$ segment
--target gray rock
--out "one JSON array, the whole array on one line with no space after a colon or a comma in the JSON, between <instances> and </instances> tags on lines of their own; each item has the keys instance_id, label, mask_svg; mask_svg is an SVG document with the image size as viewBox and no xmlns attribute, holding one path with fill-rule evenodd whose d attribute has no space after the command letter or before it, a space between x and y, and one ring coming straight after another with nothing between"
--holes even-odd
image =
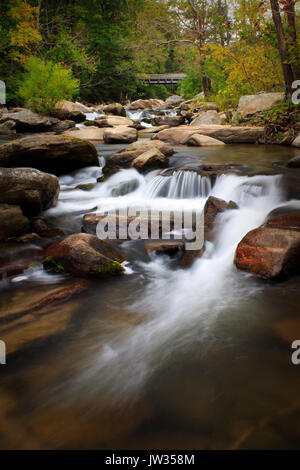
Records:
<instances>
[{"instance_id":1,"label":"gray rock","mask_svg":"<svg viewBox=\"0 0 300 470\"><path fill-rule=\"evenodd\" d=\"M25 215L37 215L42 211L54 206L57 202L59 191L59 182L56 176L42 172L38 170L30 168L0 168L0 203L16 205L21 207Z\"/></svg>"}]
</instances>

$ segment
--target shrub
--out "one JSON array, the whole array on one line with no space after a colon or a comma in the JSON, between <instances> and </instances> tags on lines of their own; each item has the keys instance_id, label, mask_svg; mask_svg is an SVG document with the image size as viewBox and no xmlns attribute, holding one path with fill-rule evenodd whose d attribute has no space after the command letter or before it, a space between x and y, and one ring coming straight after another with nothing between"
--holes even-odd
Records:
<instances>
[{"instance_id":1,"label":"shrub","mask_svg":"<svg viewBox=\"0 0 300 470\"><path fill-rule=\"evenodd\" d=\"M70 100L78 93L79 85L79 81L72 76L72 71L64 68L61 64L55 64L32 56L25 64L26 73L19 88L19 95L24 101L25 106L37 112L45 114L51 113L54 110L57 103L63 100Z\"/></svg>"}]
</instances>

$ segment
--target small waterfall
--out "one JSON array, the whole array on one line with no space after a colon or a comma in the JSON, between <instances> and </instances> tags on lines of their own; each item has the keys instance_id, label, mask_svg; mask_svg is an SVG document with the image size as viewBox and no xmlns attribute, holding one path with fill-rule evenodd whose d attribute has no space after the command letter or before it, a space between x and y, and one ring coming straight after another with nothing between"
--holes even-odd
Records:
<instances>
[{"instance_id":1,"label":"small waterfall","mask_svg":"<svg viewBox=\"0 0 300 470\"><path fill-rule=\"evenodd\" d=\"M195 172L191 171L179 171L174 172L171 176L166 176L158 175L149 182L147 189L147 194L149 198L162 197L173 199L186 199L204 197L208 197L212 189L211 181L209 177L203 177Z\"/></svg>"}]
</instances>

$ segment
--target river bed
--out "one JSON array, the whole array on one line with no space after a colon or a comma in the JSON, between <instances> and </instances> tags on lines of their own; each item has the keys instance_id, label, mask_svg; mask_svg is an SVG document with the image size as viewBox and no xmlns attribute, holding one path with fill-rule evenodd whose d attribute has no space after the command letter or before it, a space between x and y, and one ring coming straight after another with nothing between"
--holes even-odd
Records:
<instances>
[{"instance_id":1,"label":"river bed","mask_svg":"<svg viewBox=\"0 0 300 470\"><path fill-rule=\"evenodd\" d=\"M291 363L291 340L300 338L299 304L300 300L300 278L276 284L260 281L236 270L232 262L237 244L248 231L262 224L272 210L288 203L281 185L280 167L300 151L291 148L241 145L215 149L179 147L169 163L176 173L168 179L155 171L145 177L132 170L123 170L89 191L76 190L77 185L96 181L101 168L90 168L60 178L61 190L58 206L48 211L44 217L70 233L81 228L83 215L98 207L101 211L124 207L144 207L156 210L185 208L201 210L210 195L237 202L240 209L223 214L217 242L208 245L206 255L188 269L182 269L170 258L146 253L142 242L125 242L120 247L129 262L125 277L93 282L89 290L67 303L74 314L66 331L55 340L35 347L11 359L5 367L1 367L0 400L0 448L36 449L203 449L300 448L300 402L297 391L300 384L299 369ZM53 276L36 267L9 281L1 281L2 307L50 286L63 285L67 280L64 275ZM195 174L190 177L179 172L181 167L196 165L206 162L247 164L256 171L275 174L253 176L223 175L211 186ZM113 193L122 183L136 181L134 191L116 198ZM99 156L107 156L123 147L97 145ZM293 205L300 208L300 201L293 201Z\"/></svg>"}]
</instances>

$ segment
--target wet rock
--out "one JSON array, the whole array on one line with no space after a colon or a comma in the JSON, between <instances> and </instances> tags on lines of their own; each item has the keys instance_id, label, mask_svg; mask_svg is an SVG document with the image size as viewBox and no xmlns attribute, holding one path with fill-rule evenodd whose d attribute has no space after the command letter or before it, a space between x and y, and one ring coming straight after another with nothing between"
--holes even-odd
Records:
<instances>
[{"instance_id":1,"label":"wet rock","mask_svg":"<svg viewBox=\"0 0 300 470\"><path fill-rule=\"evenodd\" d=\"M157 254L158 255L167 255L171 257L177 254L183 249L185 245L184 242L176 241L152 241L150 242L146 242L146 249L149 254L153 253L153 252Z\"/></svg>"},{"instance_id":2,"label":"wet rock","mask_svg":"<svg viewBox=\"0 0 300 470\"><path fill-rule=\"evenodd\" d=\"M31 168L0 168L0 203L11 204L21 206L25 215L37 215L42 211L56 205L59 193L59 182L57 177Z\"/></svg>"},{"instance_id":3,"label":"wet rock","mask_svg":"<svg viewBox=\"0 0 300 470\"><path fill-rule=\"evenodd\" d=\"M152 141L139 141L134 143L130 145L125 149L115 154L110 155L107 159L106 162L107 167L113 169L125 168L129 168L134 160L144 153L149 151L158 150L166 157L173 155L174 151L170 145L165 143L158 140Z\"/></svg>"},{"instance_id":4,"label":"wet rock","mask_svg":"<svg viewBox=\"0 0 300 470\"><path fill-rule=\"evenodd\" d=\"M141 129L139 133L140 135L155 134L161 131L169 128L171 126L167 125L161 125L163 126L159 126L148 128Z\"/></svg>"},{"instance_id":5,"label":"wet rock","mask_svg":"<svg viewBox=\"0 0 300 470\"><path fill-rule=\"evenodd\" d=\"M1 115L0 119L0 123L5 123L12 120L15 124L15 128L17 132L34 132L49 131L54 125L58 124L59 120L55 118L47 116L43 116L26 109L19 109L15 110L12 110L8 112Z\"/></svg>"},{"instance_id":6,"label":"wet rock","mask_svg":"<svg viewBox=\"0 0 300 470\"><path fill-rule=\"evenodd\" d=\"M197 134L205 135L222 141L223 142L228 144L233 143L256 143L264 137L264 128L262 127L225 126L221 125L204 125L200 126L181 126L164 130L155 135L153 139L158 139L173 145L185 145L187 141L192 135Z\"/></svg>"},{"instance_id":7,"label":"wet rock","mask_svg":"<svg viewBox=\"0 0 300 470\"><path fill-rule=\"evenodd\" d=\"M180 105L183 101L184 101L182 97L178 95L173 95L169 97L168 97L165 102L167 106L168 109L173 108Z\"/></svg>"},{"instance_id":8,"label":"wet rock","mask_svg":"<svg viewBox=\"0 0 300 470\"><path fill-rule=\"evenodd\" d=\"M152 169L159 168L164 168L168 167L169 157L166 156L158 149L153 148L153 149L143 153L132 161L131 166L142 172Z\"/></svg>"},{"instance_id":9,"label":"wet rock","mask_svg":"<svg viewBox=\"0 0 300 470\"><path fill-rule=\"evenodd\" d=\"M262 226L248 233L239 244L236 251L235 263L238 269L248 272L256 276L264 279L275 280L289 277L295 274L299 273L300 261L300 211L276 217L269 220Z\"/></svg>"},{"instance_id":10,"label":"wet rock","mask_svg":"<svg viewBox=\"0 0 300 470\"><path fill-rule=\"evenodd\" d=\"M28 231L29 227L29 222L27 218L23 216L22 210L19 206L4 204L0 204L0 241L6 240L10 238L16 238L24 234Z\"/></svg>"},{"instance_id":11,"label":"wet rock","mask_svg":"<svg viewBox=\"0 0 300 470\"><path fill-rule=\"evenodd\" d=\"M43 249L39 246L34 243L27 244L17 241L12 241L4 242L0 243L0 279L1 279L21 274L33 263L40 263L43 259Z\"/></svg>"},{"instance_id":12,"label":"wet rock","mask_svg":"<svg viewBox=\"0 0 300 470\"><path fill-rule=\"evenodd\" d=\"M64 120L66 121L61 121L54 125L51 130L52 131L56 133L61 133L67 131L68 129L75 128L75 121L69 120Z\"/></svg>"},{"instance_id":13,"label":"wet rock","mask_svg":"<svg viewBox=\"0 0 300 470\"><path fill-rule=\"evenodd\" d=\"M233 210L238 208L237 204L232 201L228 202L218 198L210 196L206 202L204 209L204 214L205 234L205 238L208 239L208 234L214 231L216 218L219 214L224 212L228 210Z\"/></svg>"},{"instance_id":14,"label":"wet rock","mask_svg":"<svg viewBox=\"0 0 300 470\"><path fill-rule=\"evenodd\" d=\"M106 114L111 114L113 115L126 117L126 111L122 104L118 103L113 103L103 107L103 112Z\"/></svg>"},{"instance_id":15,"label":"wet rock","mask_svg":"<svg viewBox=\"0 0 300 470\"><path fill-rule=\"evenodd\" d=\"M203 111L197 114L197 116L192 120L190 125L195 127L203 125L220 125L222 121L217 111L213 110L208 110L210 111Z\"/></svg>"},{"instance_id":16,"label":"wet rock","mask_svg":"<svg viewBox=\"0 0 300 470\"><path fill-rule=\"evenodd\" d=\"M291 168L300 168L300 156L295 156L297 157L292 158L287 164L288 167Z\"/></svg>"},{"instance_id":17,"label":"wet rock","mask_svg":"<svg viewBox=\"0 0 300 470\"><path fill-rule=\"evenodd\" d=\"M38 289L29 288L10 294L9 302L5 303L5 308L0 308L0 334L7 346L7 354L10 355L32 346L40 344L51 337L66 330L73 315L77 311L78 304L74 302L73 298L87 290L89 286L89 282L84 280L72 280L70 281L65 281L63 286L57 287L50 286ZM4 301L7 299L4 294Z\"/></svg>"},{"instance_id":18,"label":"wet rock","mask_svg":"<svg viewBox=\"0 0 300 470\"><path fill-rule=\"evenodd\" d=\"M105 130L103 138L104 142L108 144L125 143L131 143L137 141L138 137L138 133L136 129L124 126L118 126L118 127L111 129L109 129Z\"/></svg>"},{"instance_id":19,"label":"wet rock","mask_svg":"<svg viewBox=\"0 0 300 470\"><path fill-rule=\"evenodd\" d=\"M64 132L64 135L74 137L87 141L103 141L103 137L105 132L105 128L99 128L95 126L90 126L86 128L80 128L72 129L68 131Z\"/></svg>"},{"instance_id":20,"label":"wet rock","mask_svg":"<svg viewBox=\"0 0 300 470\"><path fill-rule=\"evenodd\" d=\"M12 168L13 167L30 167L58 175L62 175L87 166L98 166L98 161L96 148L92 144L76 138L63 135L35 135L0 145L0 167Z\"/></svg>"},{"instance_id":21,"label":"wet rock","mask_svg":"<svg viewBox=\"0 0 300 470\"><path fill-rule=\"evenodd\" d=\"M0 125L0 135L12 135L16 134L16 128L15 130L16 124L14 121L10 120L9 120Z\"/></svg>"},{"instance_id":22,"label":"wet rock","mask_svg":"<svg viewBox=\"0 0 300 470\"><path fill-rule=\"evenodd\" d=\"M195 134L188 138L186 142L187 145L192 146L198 146L202 147L213 146L222 146L226 145L225 143L219 140L215 139L211 137L198 134Z\"/></svg>"},{"instance_id":23,"label":"wet rock","mask_svg":"<svg viewBox=\"0 0 300 470\"><path fill-rule=\"evenodd\" d=\"M162 116L154 119L155 123L159 126L164 126L166 125L170 127L175 127L184 124L185 120L186 119L182 116Z\"/></svg>"},{"instance_id":24,"label":"wet rock","mask_svg":"<svg viewBox=\"0 0 300 470\"><path fill-rule=\"evenodd\" d=\"M23 235L16 240L18 243L29 244L35 243L40 241L41 239L41 237L36 233L28 233L24 235Z\"/></svg>"},{"instance_id":25,"label":"wet rock","mask_svg":"<svg viewBox=\"0 0 300 470\"><path fill-rule=\"evenodd\" d=\"M84 233L72 235L57 243L52 244L46 249L45 254L44 266L49 269L59 272L64 272L72 274L79 277L100 277L124 273L124 269L120 263L124 261L124 257L111 245L105 241L99 239L95 236Z\"/></svg>"},{"instance_id":26,"label":"wet rock","mask_svg":"<svg viewBox=\"0 0 300 470\"><path fill-rule=\"evenodd\" d=\"M31 226L34 231L40 237L45 238L63 237L65 234L60 228L56 227L50 227L44 220L40 219L36 219L31 222Z\"/></svg>"},{"instance_id":27,"label":"wet rock","mask_svg":"<svg viewBox=\"0 0 300 470\"><path fill-rule=\"evenodd\" d=\"M123 126L131 127L129 126L134 126L134 121L131 119L126 117L118 116L107 116L100 119L98 119L94 121L95 125L99 127L100 128L111 127L115 128L116 127Z\"/></svg>"},{"instance_id":28,"label":"wet rock","mask_svg":"<svg viewBox=\"0 0 300 470\"><path fill-rule=\"evenodd\" d=\"M128 181L121 184L116 188L115 188L111 191L111 195L114 197L118 197L123 196L135 191L139 186L139 181L135 179L134 180Z\"/></svg>"},{"instance_id":29,"label":"wet rock","mask_svg":"<svg viewBox=\"0 0 300 470\"><path fill-rule=\"evenodd\" d=\"M256 95L250 95L242 96L240 99L237 111L240 115L244 117L254 114L258 112L263 111L270 109L273 105L280 104L284 99L284 93L261 93Z\"/></svg>"},{"instance_id":30,"label":"wet rock","mask_svg":"<svg viewBox=\"0 0 300 470\"><path fill-rule=\"evenodd\" d=\"M292 145L294 147L300 148L300 134L293 140Z\"/></svg>"}]
</instances>

